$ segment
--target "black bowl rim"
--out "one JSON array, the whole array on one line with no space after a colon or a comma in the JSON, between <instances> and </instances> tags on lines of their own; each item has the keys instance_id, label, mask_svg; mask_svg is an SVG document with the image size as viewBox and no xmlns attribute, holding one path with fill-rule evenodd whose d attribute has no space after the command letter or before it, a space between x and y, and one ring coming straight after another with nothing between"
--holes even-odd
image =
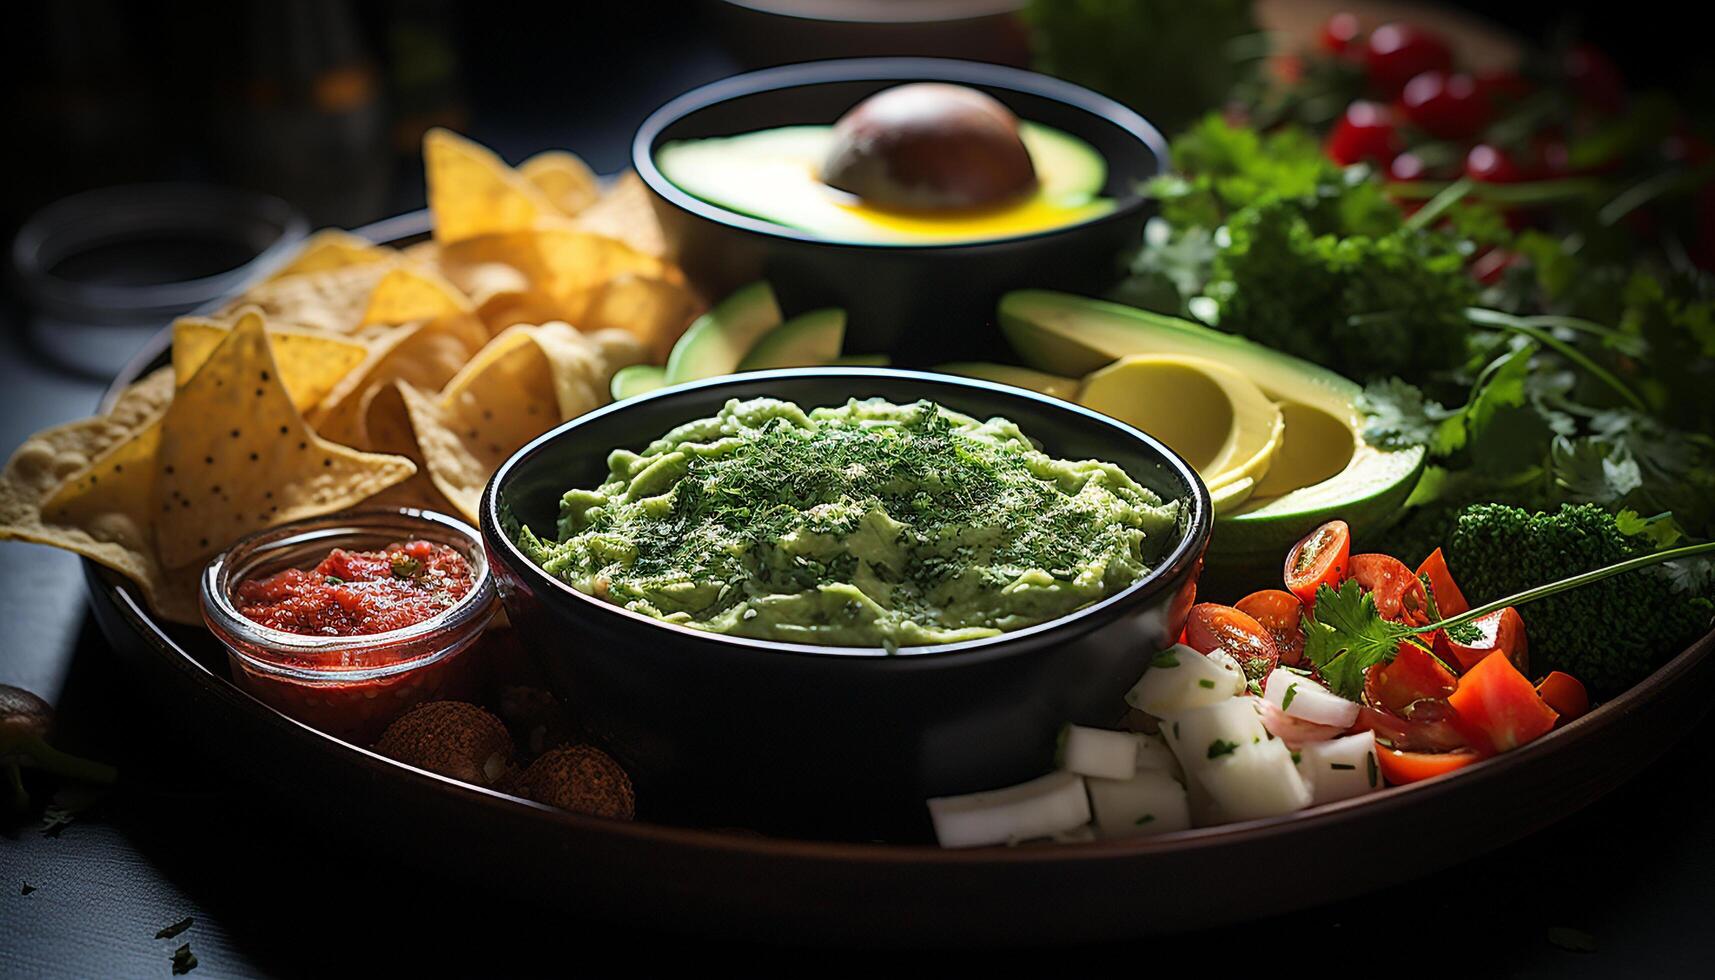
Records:
<instances>
[{"instance_id":1,"label":"black bowl rim","mask_svg":"<svg viewBox=\"0 0 1715 980\"><path fill-rule=\"evenodd\" d=\"M999 88L1057 101L1118 126L1146 147L1164 165L1169 159L1169 145L1158 129L1139 114L1115 100L1073 83L1024 69L956 59L885 57L838 59L781 66L746 73L711 82L677 96L651 113L637 129L632 144L632 165L646 185L660 199L685 212L722 225L781 240L843 248L883 251L941 251L1037 241L1072 234L1078 230L1136 218L1148 202L1139 194L1123 195L1110 212L1067 225L1009 237L945 242L849 242L800 231L714 205L682 190L659 171L653 152L663 130L693 112L742 97L803 86L845 82L934 80Z\"/></svg>"},{"instance_id":2,"label":"black bowl rim","mask_svg":"<svg viewBox=\"0 0 1715 980\"><path fill-rule=\"evenodd\" d=\"M683 641L711 648L836 659L881 658L890 661L986 660L1044 646L1056 646L1108 623L1133 606L1150 600L1191 571L1204 552L1213 529L1212 506L1207 487L1184 459L1143 430L1084 408L1025 389L984 380L889 368L815 367L750 372L685 383L613 403L562 424L531 441L502 463L485 487L478 511L483 533L493 559L590 609L593 615L615 617L621 629L669 630ZM983 638L952 643L898 648L892 655L883 648L792 643L721 634L662 621L587 595L547 572L527 557L501 528L500 488L514 470L555 442L575 437L584 425L633 410L636 406L674 400L713 389L778 380L824 379L831 382L867 379L909 380L926 387L925 397L933 398L933 388L956 388L1063 413L1085 424L1112 430L1116 439L1132 441L1159 458L1192 491L1185 499L1192 508L1183 533L1171 552L1143 577L1119 592L1057 618L1025 628Z\"/></svg>"}]
</instances>

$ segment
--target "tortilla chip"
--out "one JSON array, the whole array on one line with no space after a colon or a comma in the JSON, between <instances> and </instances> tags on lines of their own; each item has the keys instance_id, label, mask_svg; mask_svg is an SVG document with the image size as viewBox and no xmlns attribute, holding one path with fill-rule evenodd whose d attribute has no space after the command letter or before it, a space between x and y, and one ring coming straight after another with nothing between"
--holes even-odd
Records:
<instances>
[{"instance_id":1,"label":"tortilla chip","mask_svg":"<svg viewBox=\"0 0 1715 980\"><path fill-rule=\"evenodd\" d=\"M206 557L241 537L261 528L343 509L411 476L416 466L402 457L364 453L322 439L310 431L283 384L259 313L247 310L194 376L183 382L161 419L160 448L157 458L155 497L162 507L155 519L156 548L163 565L172 569Z\"/></svg>"},{"instance_id":2,"label":"tortilla chip","mask_svg":"<svg viewBox=\"0 0 1715 980\"><path fill-rule=\"evenodd\" d=\"M574 216L598 200L601 191L598 178L582 159L567 151L553 150L536 154L519 166L518 173L540 190L566 217Z\"/></svg>"},{"instance_id":3,"label":"tortilla chip","mask_svg":"<svg viewBox=\"0 0 1715 980\"><path fill-rule=\"evenodd\" d=\"M364 423L365 407L374 390L390 389L394 380L404 379L415 385L433 390L439 389L488 341L487 329L469 314L379 328L363 334L370 353L364 364L341 380L322 400L310 417L315 430L326 439L362 449L386 452L369 434Z\"/></svg>"},{"instance_id":4,"label":"tortilla chip","mask_svg":"<svg viewBox=\"0 0 1715 980\"><path fill-rule=\"evenodd\" d=\"M684 285L646 276L623 274L591 291L576 321L580 328L587 331L618 329L631 333L647 350L655 363L664 363L676 341L704 308L698 296Z\"/></svg>"},{"instance_id":5,"label":"tortilla chip","mask_svg":"<svg viewBox=\"0 0 1715 980\"><path fill-rule=\"evenodd\" d=\"M293 327L345 334L354 332L362 326L371 295L393 266L390 262L374 262L361 265L304 273L266 282L247 290L221 310L217 316L230 318L245 306L256 306L266 318L271 328Z\"/></svg>"},{"instance_id":6,"label":"tortilla chip","mask_svg":"<svg viewBox=\"0 0 1715 980\"><path fill-rule=\"evenodd\" d=\"M632 170L616 180L600 199L579 212L574 223L580 229L622 241L638 252L659 258L667 255L665 238L651 200L651 195L641 178Z\"/></svg>"},{"instance_id":7,"label":"tortilla chip","mask_svg":"<svg viewBox=\"0 0 1715 980\"><path fill-rule=\"evenodd\" d=\"M540 226L546 220L564 220L555 205L534 185L511 168L486 147L438 127L425 133L423 147L428 201L434 224L434 240L444 245L480 235L521 231Z\"/></svg>"},{"instance_id":8,"label":"tortilla chip","mask_svg":"<svg viewBox=\"0 0 1715 980\"><path fill-rule=\"evenodd\" d=\"M607 386L618 363L641 355L641 348L629 334L610 331L601 336L585 335L563 322L514 327L497 337L453 378L437 397L405 383L398 384L417 443L435 486L464 518L475 521L482 487L501 462L530 440L560 422L580 415L608 401Z\"/></svg>"},{"instance_id":9,"label":"tortilla chip","mask_svg":"<svg viewBox=\"0 0 1715 980\"><path fill-rule=\"evenodd\" d=\"M324 271L393 260L399 254L393 249L378 245L362 237L340 229L324 229L307 238L294 256L268 276L264 281L273 281L292 275Z\"/></svg>"},{"instance_id":10,"label":"tortilla chip","mask_svg":"<svg viewBox=\"0 0 1715 980\"><path fill-rule=\"evenodd\" d=\"M370 350L362 344L319 333L269 329L267 333L271 353L294 405L300 411L307 411L318 403L369 356ZM178 378L190 379L232 332L229 322L198 317L181 317L173 323L172 369Z\"/></svg>"},{"instance_id":11,"label":"tortilla chip","mask_svg":"<svg viewBox=\"0 0 1715 980\"><path fill-rule=\"evenodd\" d=\"M445 316L455 316L471 312L473 307L469 299L441 275L429 269L406 266L393 267L378 283L370 296L361 320L362 325L382 324L393 325Z\"/></svg>"},{"instance_id":12,"label":"tortilla chip","mask_svg":"<svg viewBox=\"0 0 1715 980\"><path fill-rule=\"evenodd\" d=\"M386 489L365 504L381 507L416 507L453 515L457 511L439 490L431 478L414 434L403 394L396 383L367 392L361 408L362 425L372 441L374 450L405 456L418 465L418 472L407 480Z\"/></svg>"}]
</instances>

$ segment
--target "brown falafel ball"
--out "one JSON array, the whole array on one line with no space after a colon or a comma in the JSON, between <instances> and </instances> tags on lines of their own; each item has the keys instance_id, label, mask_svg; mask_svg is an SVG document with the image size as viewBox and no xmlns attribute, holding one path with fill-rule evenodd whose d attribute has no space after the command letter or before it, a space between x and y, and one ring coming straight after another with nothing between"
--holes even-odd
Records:
<instances>
[{"instance_id":1,"label":"brown falafel ball","mask_svg":"<svg viewBox=\"0 0 1715 980\"><path fill-rule=\"evenodd\" d=\"M392 759L481 787L494 787L508 775L514 748L510 735L502 722L489 712L475 705L457 701L439 701L420 704L393 722L374 746L375 751Z\"/></svg>"},{"instance_id":2,"label":"brown falafel ball","mask_svg":"<svg viewBox=\"0 0 1715 980\"><path fill-rule=\"evenodd\" d=\"M632 783L626 771L608 754L590 745L571 745L551 750L540 757L525 770L516 783L515 790L529 799L565 810L613 819L630 820L634 817L635 799Z\"/></svg>"}]
</instances>

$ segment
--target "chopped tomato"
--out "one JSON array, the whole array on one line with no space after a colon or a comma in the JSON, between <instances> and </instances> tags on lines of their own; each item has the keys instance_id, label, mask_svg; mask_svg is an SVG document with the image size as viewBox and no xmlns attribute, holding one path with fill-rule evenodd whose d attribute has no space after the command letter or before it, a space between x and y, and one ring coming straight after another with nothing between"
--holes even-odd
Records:
<instances>
[{"instance_id":1,"label":"chopped tomato","mask_svg":"<svg viewBox=\"0 0 1715 980\"><path fill-rule=\"evenodd\" d=\"M1455 771L1478 761L1480 757L1472 751L1430 752L1401 751L1396 749L1378 748L1377 757L1380 772L1390 785L1401 785L1424 780Z\"/></svg>"},{"instance_id":2,"label":"chopped tomato","mask_svg":"<svg viewBox=\"0 0 1715 980\"><path fill-rule=\"evenodd\" d=\"M1352 727L1352 732L1372 731L1380 741L1392 748L1408 751L1442 752L1466 748L1469 742L1454 723L1454 714L1444 700L1424 700L1413 703L1406 709L1409 719L1366 705L1360 707L1358 719Z\"/></svg>"},{"instance_id":3,"label":"chopped tomato","mask_svg":"<svg viewBox=\"0 0 1715 980\"><path fill-rule=\"evenodd\" d=\"M1297 597L1283 590L1262 590L1249 595L1239 601L1235 608L1253 618L1268 631L1274 642L1282 663L1296 667L1301 661L1305 639L1302 626L1303 608Z\"/></svg>"},{"instance_id":4,"label":"chopped tomato","mask_svg":"<svg viewBox=\"0 0 1715 980\"><path fill-rule=\"evenodd\" d=\"M1426 576L1438 611L1444 617L1455 616L1468 611L1471 607L1452 577L1441 548L1437 547L1419 566L1416 573L1421 578Z\"/></svg>"},{"instance_id":5,"label":"chopped tomato","mask_svg":"<svg viewBox=\"0 0 1715 980\"><path fill-rule=\"evenodd\" d=\"M1397 559L1383 554L1359 554L1350 557L1346 577L1357 581L1360 587L1373 595L1379 614L1387 620L1415 625L1427 625L1427 595L1422 582L1410 569Z\"/></svg>"},{"instance_id":6,"label":"chopped tomato","mask_svg":"<svg viewBox=\"0 0 1715 980\"><path fill-rule=\"evenodd\" d=\"M1420 701L1445 699L1457 689L1458 679L1452 672L1419 644L1411 642L1400 643L1397 654L1391 662L1370 668L1365 677L1364 700L1373 706L1403 717L1411 706Z\"/></svg>"},{"instance_id":7,"label":"chopped tomato","mask_svg":"<svg viewBox=\"0 0 1715 980\"><path fill-rule=\"evenodd\" d=\"M1211 603L1199 603L1191 608L1185 631L1187 645L1205 655L1220 649L1237 660L1248 679L1261 680L1278 666L1280 657L1271 635L1255 618L1232 607Z\"/></svg>"},{"instance_id":8,"label":"chopped tomato","mask_svg":"<svg viewBox=\"0 0 1715 980\"><path fill-rule=\"evenodd\" d=\"M1583 684L1574 677L1564 672L1552 671L1536 685L1536 691L1543 701L1558 714L1560 723L1569 722L1587 713L1589 709L1589 697Z\"/></svg>"},{"instance_id":9,"label":"chopped tomato","mask_svg":"<svg viewBox=\"0 0 1715 980\"><path fill-rule=\"evenodd\" d=\"M1474 666L1460 680L1459 687L1447 700L1456 712L1468 736L1481 736L1495 752L1504 752L1525 744L1545 734L1555 726L1558 716L1505 654L1497 651Z\"/></svg>"},{"instance_id":10,"label":"chopped tomato","mask_svg":"<svg viewBox=\"0 0 1715 980\"><path fill-rule=\"evenodd\" d=\"M1345 521L1334 520L1325 523L1314 530L1291 549L1285 561L1284 578L1288 590L1306 605L1314 605L1318 588L1323 584L1336 588L1346 574L1350 548L1350 528Z\"/></svg>"},{"instance_id":11,"label":"chopped tomato","mask_svg":"<svg viewBox=\"0 0 1715 980\"><path fill-rule=\"evenodd\" d=\"M1528 641L1523 620L1514 607L1507 607L1476 620L1471 624L1480 634L1477 639L1466 642L1453 639L1444 631L1437 631L1434 644L1437 656L1463 673L1472 669L1494 652L1502 652L1521 672L1528 669Z\"/></svg>"}]
</instances>

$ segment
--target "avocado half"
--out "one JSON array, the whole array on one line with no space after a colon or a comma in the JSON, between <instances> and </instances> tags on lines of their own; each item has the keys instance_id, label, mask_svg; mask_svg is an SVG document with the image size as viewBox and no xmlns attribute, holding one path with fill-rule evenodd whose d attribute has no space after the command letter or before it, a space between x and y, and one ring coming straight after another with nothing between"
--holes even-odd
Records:
<instances>
[{"instance_id":1,"label":"avocado half","mask_svg":"<svg viewBox=\"0 0 1715 980\"><path fill-rule=\"evenodd\" d=\"M1170 353L1200 356L1236 369L1279 404L1285 420L1285 443L1251 498L1233 511L1217 516L1209 554L1210 566L1278 569L1292 545L1320 523L1337 518L1347 521L1359 540L1390 525L1398 516L1425 466L1422 447L1393 451L1370 445L1364 438L1365 418L1358 404L1361 386L1320 366L1192 322L1126 306L1062 293L1028 290L1005 294L999 304L999 325L1021 359L1033 369L1064 377L1080 377L1129 355Z\"/></svg>"}]
</instances>

